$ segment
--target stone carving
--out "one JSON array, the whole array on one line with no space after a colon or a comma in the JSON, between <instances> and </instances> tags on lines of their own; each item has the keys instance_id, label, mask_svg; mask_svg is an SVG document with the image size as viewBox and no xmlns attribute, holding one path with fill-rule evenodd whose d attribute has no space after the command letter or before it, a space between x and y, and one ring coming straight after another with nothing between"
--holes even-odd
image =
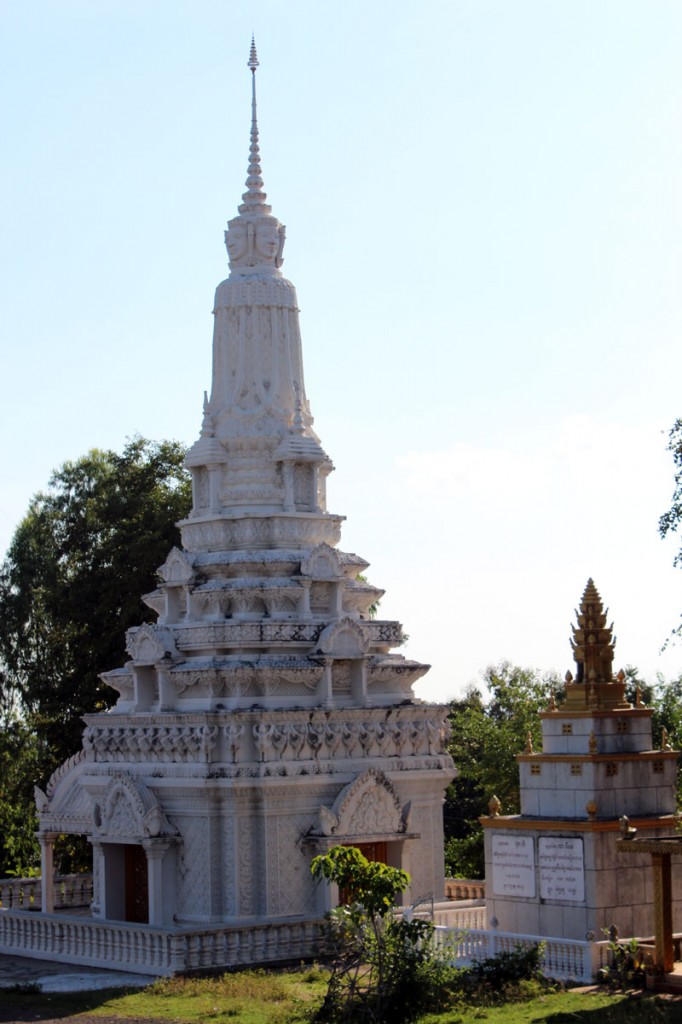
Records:
<instances>
[{"instance_id":1,"label":"stone carving","mask_svg":"<svg viewBox=\"0 0 682 1024\"><path fill-rule=\"evenodd\" d=\"M107 685L116 690L119 694L119 703L131 701L134 699L134 683L132 674L128 668L117 669L107 672L100 673L99 678Z\"/></svg>"},{"instance_id":2,"label":"stone carving","mask_svg":"<svg viewBox=\"0 0 682 1024\"><path fill-rule=\"evenodd\" d=\"M224 732L231 755L234 763L238 758L241 747L244 734L244 724L231 724L224 727Z\"/></svg>"},{"instance_id":3,"label":"stone carving","mask_svg":"<svg viewBox=\"0 0 682 1024\"><path fill-rule=\"evenodd\" d=\"M238 846L238 874L239 910L242 915L249 915L255 913L254 862L252 837L253 833L253 823L251 819L239 818L237 822Z\"/></svg>"},{"instance_id":4,"label":"stone carving","mask_svg":"<svg viewBox=\"0 0 682 1024\"><path fill-rule=\"evenodd\" d=\"M306 556L301 560L300 570L303 575L315 578L330 579L338 578L344 576L337 551L326 542L318 545Z\"/></svg>"},{"instance_id":5,"label":"stone carving","mask_svg":"<svg viewBox=\"0 0 682 1024\"><path fill-rule=\"evenodd\" d=\"M316 650L320 653L340 658L361 658L367 653L369 644L363 628L360 624L349 618L343 618L331 624L324 629L319 637Z\"/></svg>"},{"instance_id":6,"label":"stone carving","mask_svg":"<svg viewBox=\"0 0 682 1024\"><path fill-rule=\"evenodd\" d=\"M195 576L192 560L187 553L174 546L170 552L165 562L158 570L159 575L166 583L180 583L187 584L193 581Z\"/></svg>"},{"instance_id":7,"label":"stone carving","mask_svg":"<svg viewBox=\"0 0 682 1024\"><path fill-rule=\"evenodd\" d=\"M176 834L176 830L167 819L156 799L146 786L123 773L116 773L112 778L105 793L103 806L94 804L93 819L97 832L108 837L118 837L137 838Z\"/></svg>"},{"instance_id":8,"label":"stone carving","mask_svg":"<svg viewBox=\"0 0 682 1024\"><path fill-rule=\"evenodd\" d=\"M58 768L54 771L47 783L46 790L47 797L51 798L55 792L61 780L71 773L80 763L86 759L86 750L81 750L72 756Z\"/></svg>"},{"instance_id":9,"label":"stone carving","mask_svg":"<svg viewBox=\"0 0 682 1024\"><path fill-rule=\"evenodd\" d=\"M386 776L379 770L370 768L349 785L342 790L331 809L321 808L319 814L319 830L322 835L357 836L372 836L404 833L405 825L399 800L394 788Z\"/></svg>"},{"instance_id":10,"label":"stone carving","mask_svg":"<svg viewBox=\"0 0 682 1024\"><path fill-rule=\"evenodd\" d=\"M358 727L354 722L342 725L341 738L344 748L348 755L352 754L358 742Z\"/></svg>"},{"instance_id":11,"label":"stone carving","mask_svg":"<svg viewBox=\"0 0 682 1024\"><path fill-rule=\"evenodd\" d=\"M126 634L126 649L135 663L140 664L154 664L165 657L178 657L173 636L172 630L150 625L130 628Z\"/></svg>"}]
</instances>

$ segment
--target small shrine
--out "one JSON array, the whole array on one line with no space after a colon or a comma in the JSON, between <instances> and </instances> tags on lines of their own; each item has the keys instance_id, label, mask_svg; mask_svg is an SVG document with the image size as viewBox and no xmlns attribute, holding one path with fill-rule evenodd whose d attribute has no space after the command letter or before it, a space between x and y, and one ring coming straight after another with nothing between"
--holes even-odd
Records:
<instances>
[{"instance_id":1,"label":"small shrine","mask_svg":"<svg viewBox=\"0 0 682 1024\"><path fill-rule=\"evenodd\" d=\"M224 235L231 272L215 291L212 390L204 398L202 432L186 458L193 484L193 508L181 528L182 546L171 551L159 571L159 587L144 598L157 620L127 632L128 663L101 676L119 695L111 711L86 716L82 750L54 774L45 792L37 791L43 864L42 920L41 934L17 930L13 952L62 958L163 974L192 967L278 961L314 954L318 934L314 925L337 896L331 887L313 883L311 858L335 844L357 844L375 857L410 873L408 900L444 897L442 801L454 770L448 751L447 708L416 700L411 687L429 668L400 654L401 624L373 616L382 591L366 581L367 560L337 548L343 517L327 510L325 481L333 466L316 433L305 387L296 291L281 274L286 227L270 212L262 176L256 108L257 49L251 45L252 116L246 192ZM93 849L93 899L87 935L75 920L53 936L52 845L57 833L85 834Z\"/></svg>"},{"instance_id":2,"label":"small shrine","mask_svg":"<svg viewBox=\"0 0 682 1024\"><path fill-rule=\"evenodd\" d=\"M615 642L599 592L590 578L582 596L571 641L577 672L566 676L566 697L559 707L553 696L546 711L542 712L542 752L534 751L531 742L519 757L522 814L505 817L493 801L490 815L482 819L485 831L487 928L504 932L593 942L604 938L603 931L615 925L621 936L651 936L654 932L654 904L648 856L618 857L617 845L623 834L651 838L672 832L675 823L677 762L679 755L664 738L660 749L652 749L652 710L643 705L638 692L634 704L627 699L625 673L612 674ZM682 910L682 891L672 906Z\"/></svg>"}]
</instances>

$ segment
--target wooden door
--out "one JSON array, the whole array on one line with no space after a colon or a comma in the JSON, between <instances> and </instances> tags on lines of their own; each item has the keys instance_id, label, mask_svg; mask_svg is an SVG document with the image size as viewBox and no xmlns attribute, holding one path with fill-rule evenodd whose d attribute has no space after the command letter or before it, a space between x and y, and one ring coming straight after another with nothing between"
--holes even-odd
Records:
<instances>
[{"instance_id":1,"label":"wooden door","mask_svg":"<svg viewBox=\"0 0 682 1024\"><path fill-rule=\"evenodd\" d=\"M148 869L146 852L141 845L125 845L125 920L129 922L147 924L149 920L148 885Z\"/></svg>"}]
</instances>

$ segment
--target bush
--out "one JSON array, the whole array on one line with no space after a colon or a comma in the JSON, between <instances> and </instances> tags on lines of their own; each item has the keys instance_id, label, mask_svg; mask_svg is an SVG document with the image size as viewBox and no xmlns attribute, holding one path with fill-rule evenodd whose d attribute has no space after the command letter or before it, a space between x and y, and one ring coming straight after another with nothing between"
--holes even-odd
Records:
<instances>
[{"instance_id":1,"label":"bush","mask_svg":"<svg viewBox=\"0 0 682 1024\"><path fill-rule=\"evenodd\" d=\"M434 928L430 921L395 917L395 896L407 887L409 879L406 873L378 862L369 861L354 847L334 847L327 855L314 858L312 866L313 876L336 883L353 900L347 905L338 907L328 915L327 953L331 966L328 988L323 1004L315 1018L320 1024L381 1024L385 1021L402 1024L429 1010L438 1008L446 980L457 973L439 957L434 945Z\"/></svg>"}]
</instances>

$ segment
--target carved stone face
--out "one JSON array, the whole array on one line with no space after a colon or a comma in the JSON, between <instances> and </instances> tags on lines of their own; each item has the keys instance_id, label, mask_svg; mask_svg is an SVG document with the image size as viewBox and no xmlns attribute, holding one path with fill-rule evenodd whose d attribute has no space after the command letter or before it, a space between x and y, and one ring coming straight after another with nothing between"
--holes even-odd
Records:
<instances>
[{"instance_id":1,"label":"carved stone face","mask_svg":"<svg viewBox=\"0 0 682 1024\"><path fill-rule=\"evenodd\" d=\"M279 232L276 224L265 222L257 226L255 238L255 245L258 255L268 260L272 260L276 257L279 247Z\"/></svg>"},{"instance_id":2,"label":"carved stone face","mask_svg":"<svg viewBox=\"0 0 682 1024\"><path fill-rule=\"evenodd\" d=\"M225 234L226 245L229 257L231 262L235 262L246 255L247 245L247 241L246 226L240 222L229 227Z\"/></svg>"}]
</instances>

